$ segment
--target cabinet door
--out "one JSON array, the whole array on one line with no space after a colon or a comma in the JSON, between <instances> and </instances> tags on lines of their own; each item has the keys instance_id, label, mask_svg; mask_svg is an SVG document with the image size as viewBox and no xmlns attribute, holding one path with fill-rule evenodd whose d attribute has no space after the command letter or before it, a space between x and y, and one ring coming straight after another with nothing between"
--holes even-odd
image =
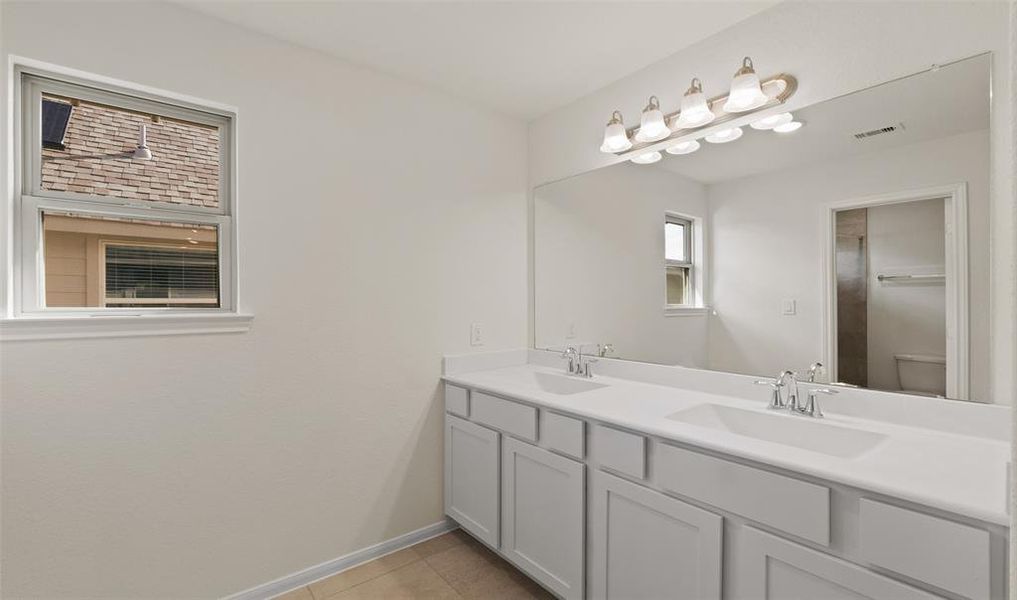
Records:
<instances>
[{"instance_id":1,"label":"cabinet door","mask_svg":"<svg viewBox=\"0 0 1017 600\"><path fill-rule=\"evenodd\" d=\"M445 476L444 501L446 514L479 539L496 548L499 542L499 433L447 414L445 432Z\"/></svg>"},{"instance_id":2,"label":"cabinet door","mask_svg":"<svg viewBox=\"0 0 1017 600\"><path fill-rule=\"evenodd\" d=\"M584 465L542 449L504 436L502 452L502 552L519 568L560 596L567 599L582 599L584 586Z\"/></svg>"},{"instance_id":3,"label":"cabinet door","mask_svg":"<svg viewBox=\"0 0 1017 600\"><path fill-rule=\"evenodd\" d=\"M756 600L930 600L938 597L875 573L861 567L792 542L746 527L741 533L739 567L736 571L739 580L737 598Z\"/></svg>"},{"instance_id":4,"label":"cabinet door","mask_svg":"<svg viewBox=\"0 0 1017 600\"><path fill-rule=\"evenodd\" d=\"M721 596L723 519L717 515L605 473L595 471L591 474L590 553L592 597L600 599L632 600L636 599L719 600Z\"/></svg>"}]
</instances>

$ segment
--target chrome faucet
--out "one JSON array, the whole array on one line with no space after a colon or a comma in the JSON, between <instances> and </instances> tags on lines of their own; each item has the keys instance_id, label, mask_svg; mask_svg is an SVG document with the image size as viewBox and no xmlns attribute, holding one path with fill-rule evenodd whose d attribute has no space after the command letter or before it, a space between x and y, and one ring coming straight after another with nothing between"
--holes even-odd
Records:
<instances>
[{"instance_id":1,"label":"chrome faucet","mask_svg":"<svg viewBox=\"0 0 1017 600\"><path fill-rule=\"evenodd\" d=\"M809 366L807 382L814 383L816 380L816 376L823 373L825 369L824 368L823 364L819 362L816 362Z\"/></svg>"},{"instance_id":2,"label":"chrome faucet","mask_svg":"<svg viewBox=\"0 0 1017 600\"><path fill-rule=\"evenodd\" d=\"M768 409L786 410L790 413L818 418L823 416L816 398L817 394L824 394L831 395L839 392L827 388L809 389L808 394L808 400L803 406L800 402L800 394L798 384L798 374L787 369L779 374L772 380L757 380L754 384L770 386L772 390L771 398L768 404ZM821 365L817 368L815 364L810 369L810 382L814 377L815 373ZM786 394L782 394L783 389L787 389Z\"/></svg>"},{"instance_id":3,"label":"chrome faucet","mask_svg":"<svg viewBox=\"0 0 1017 600\"><path fill-rule=\"evenodd\" d=\"M578 355L578 360L574 374L577 375L588 378L592 378L593 374L590 367L591 364L597 362L597 359L588 357L584 360L583 349L584 345L580 344L577 351ZM597 343L598 352L599 352L601 345Z\"/></svg>"},{"instance_id":4,"label":"chrome faucet","mask_svg":"<svg viewBox=\"0 0 1017 600\"><path fill-rule=\"evenodd\" d=\"M799 399L798 376L796 372L788 370L784 370L778 377L778 381L788 388L787 391L785 405L789 412L800 412ZM790 380L790 386L788 386L788 380Z\"/></svg>"},{"instance_id":5,"label":"chrome faucet","mask_svg":"<svg viewBox=\"0 0 1017 600\"><path fill-rule=\"evenodd\" d=\"M575 375L590 378L594 377L591 368L591 364L597 362L597 358L584 357L583 350L584 345L581 344L576 346L570 345L566 346L561 356L564 359L568 359L567 372L571 375ZM598 343L598 349L601 347Z\"/></svg>"},{"instance_id":6,"label":"chrome faucet","mask_svg":"<svg viewBox=\"0 0 1017 600\"><path fill-rule=\"evenodd\" d=\"M568 359L567 372L570 374L577 374L578 370L578 363L577 358L581 359L581 355L578 349L574 346L568 345L565 348L561 356L564 359Z\"/></svg>"},{"instance_id":7,"label":"chrome faucet","mask_svg":"<svg viewBox=\"0 0 1017 600\"><path fill-rule=\"evenodd\" d=\"M768 380L756 380L754 383L758 385L766 385L772 388L771 400L768 405L768 409L782 409L797 410L798 404L798 393L797 374L789 370L785 370L777 375L772 381ZM786 401L782 396L781 389L788 387L788 377L793 385L793 390L789 388Z\"/></svg>"}]
</instances>

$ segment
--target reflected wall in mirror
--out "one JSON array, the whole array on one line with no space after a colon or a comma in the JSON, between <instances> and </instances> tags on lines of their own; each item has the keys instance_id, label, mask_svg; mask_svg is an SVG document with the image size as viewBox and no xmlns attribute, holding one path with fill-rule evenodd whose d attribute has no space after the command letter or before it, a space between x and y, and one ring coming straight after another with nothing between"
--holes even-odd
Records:
<instances>
[{"instance_id":1,"label":"reflected wall in mirror","mask_svg":"<svg viewBox=\"0 0 1017 600\"><path fill-rule=\"evenodd\" d=\"M726 145L703 142L698 152L666 156L653 166L623 163L536 188L534 195L534 260L535 346L551 350L575 344L618 358L769 377L787 368L805 373L814 362L824 364L816 379L875 389L988 401L989 326L987 310L989 287L989 55L981 55L797 110L793 117L805 125L789 134L745 127L743 137Z\"/></svg>"}]
</instances>

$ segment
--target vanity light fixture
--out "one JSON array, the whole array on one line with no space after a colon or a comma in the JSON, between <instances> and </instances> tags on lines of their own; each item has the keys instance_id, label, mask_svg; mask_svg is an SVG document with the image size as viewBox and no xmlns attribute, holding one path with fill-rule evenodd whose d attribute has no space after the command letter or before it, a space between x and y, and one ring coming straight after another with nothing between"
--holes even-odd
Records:
<instances>
[{"instance_id":1,"label":"vanity light fixture","mask_svg":"<svg viewBox=\"0 0 1017 600\"><path fill-rule=\"evenodd\" d=\"M667 148L665 151L669 154L674 155L683 155L692 153L700 149L701 145L697 140L689 140L677 144Z\"/></svg>"},{"instance_id":2,"label":"vanity light fixture","mask_svg":"<svg viewBox=\"0 0 1017 600\"><path fill-rule=\"evenodd\" d=\"M793 132L797 130L803 126L803 123L798 121L789 121L791 122L784 123L773 128L773 131L780 133L788 133Z\"/></svg>"},{"instance_id":3,"label":"vanity light fixture","mask_svg":"<svg viewBox=\"0 0 1017 600\"><path fill-rule=\"evenodd\" d=\"M641 114L640 123L626 130L620 111L614 111L605 129L600 151L640 164L652 164L662 152L677 155L692 153L698 150L706 132L694 136L689 133L708 126L714 131L704 138L711 143L723 143L739 139L745 131L741 128L748 124L757 129L770 130L784 124L783 132L791 131L793 116L789 113L774 114L775 109L786 102L797 91L798 81L792 74L780 73L763 80L756 75L751 58L746 56L732 83L730 92L710 98L705 97L703 83L699 78L693 78L681 101L680 109L665 113L657 96L651 96Z\"/></svg>"},{"instance_id":4,"label":"vanity light fixture","mask_svg":"<svg viewBox=\"0 0 1017 600\"><path fill-rule=\"evenodd\" d=\"M771 130L780 125L793 121L793 115L788 112L768 116L753 122L749 125L754 129L759 130Z\"/></svg>"},{"instance_id":5,"label":"vanity light fixture","mask_svg":"<svg viewBox=\"0 0 1017 600\"><path fill-rule=\"evenodd\" d=\"M745 57L741 67L736 73L732 81L729 96L723 107L724 112L737 113L749 111L761 107L769 101L769 97L763 93L760 81L755 71L750 57Z\"/></svg>"},{"instance_id":6,"label":"vanity light fixture","mask_svg":"<svg viewBox=\"0 0 1017 600\"><path fill-rule=\"evenodd\" d=\"M621 152L630 149L632 145L623 122L622 114L618 111L614 111L610 120L606 125L603 142L600 151L606 153L612 153Z\"/></svg>"},{"instance_id":7,"label":"vanity light fixture","mask_svg":"<svg viewBox=\"0 0 1017 600\"><path fill-rule=\"evenodd\" d=\"M630 160L636 164L652 164L661 160L662 156L660 152L654 151L640 154Z\"/></svg>"},{"instance_id":8,"label":"vanity light fixture","mask_svg":"<svg viewBox=\"0 0 1017 600\"><path fill-rule=\"evenodd\" d=\"M701 81L697 78L693 78L690 86L683 96L679 115L674 124L674 129L690 129L703 126L713 121L715 117L704 94Z\"/></svg>"},{"instance_id":9,"label":"vanity light fixture","mask_svg":"<svg viewBox=\"0 0 1017 600\"><path fill-rule=\"evenodd\" d=\"M663 112L660 109L659 99L655 96L651 96L647 105L643 110L639 129L635 137L636 141L643 142L651 142L658 141L667 137L671 134L671 130L667 126Z\"/></svg>"},{"instance_id":10,"label":"vanity light fixture","mask_svg":"<svg viewBox=\"0 0 1017 600\"><path fill-rule=\"evenodd\" d=\"M739 139L743 134L743 130L739 127L725 129L709 134L704 138L707 142L719 144L733 141Z\"/></svg>"}]
</instances>

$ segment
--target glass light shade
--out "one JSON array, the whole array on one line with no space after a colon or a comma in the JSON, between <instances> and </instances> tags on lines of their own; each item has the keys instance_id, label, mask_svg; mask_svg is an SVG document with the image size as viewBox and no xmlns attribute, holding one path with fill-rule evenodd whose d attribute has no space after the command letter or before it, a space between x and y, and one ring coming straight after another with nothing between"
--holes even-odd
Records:
<instances>
[{"instance_id":1,"label":"glass light shade","mask_svg":"<svg viewBox=\"0 0 1017 600\"><path fill-rule=\"evenodd\" d=\"M661 160L662 156L659 152L655 151L645 153L641 154L631 159L631 162L638 164L652 164L657 162Z\"/></svg>"},{"instance_id":2,"label":"glass light shade","mask_svg":"<svg viewBox=\"0 0 1017 600\"><path fill-rule=\"evenodd\" d=\"M779 125L773 128L773 131L780 133L789 133L797 130L802 127L803 123L796 121L792 121Z\"/></svg>"},{"instance_id":3,"label":"glass light shade","mask_svg":"<svg viewBox=\"0 0 1017 600\"><path fill-rule=\"evenodd\" d=\"M645 107L641 117L640 127L635 136L635 139L640 142L651 142L663 139L670 135L671 131L666 124L664 115L659 106L659 101L655 96L651 96L648 105Z\"/></svg>"},{"instance_id":4,"label":"glass light shade","mask_svg":"<svg viewBox=\"0 0 1017 600\"><path fill-rule=\"evenodd\" d=\"M793 121L792 113L786 112L762 118L750 124L750 127L757 130L769 130L775 127Z\"/></svg>"},{"instance_id":5,"label":"glass light shade","mask_svg":"<svg viewBox=\"0 0 1017 600\"><path fill-rule=\"evenodd\" d=\"M702 90L702 86L698 78L694 78L690 87L683 96L679 116L674 125L674 129L689 129L703 126L713 121L715 117Z\"/></svg>"},{"instance_id":6,"label":"glass light shade","mask_svg":"<svg viewBox=\"0 0 1017 600\"><path fill-rule=\"evenodd\" d=\"M608 153L622 152L631 148L632 144L625 128L620 111L615 111L612 116L606 127L602 145L600 148L601 152Z\"/></svg>"},{"instance_id":7,"label":"glass light shade","mask_svg":"<svg viewBox=\"0 0 1017 600\"><path fill-rule=\"evenodd\" d=\"M731 85L729 96L723 107L724 111L730 113L745 112L762 106L770 100L762 91L760 81L754 70L750 57L744 57L743 65L736 73Z\"/></svg>"},{"instance_id":8,"label":"glass light shade","mask_svg":"<svg viewBox=\"0 0 1017 600\"><path fill-rule=\"evenodd\" d=\"M692 153L698 150L701 146L699 142L695 140L688 140L690 141L681 142L664 150L669 154L674 155L683 155Z\"/></svg>"},{"instance_id":9,"label":"glass light shade","mask_svg":"<svg viewBox=\"0 0 1017 600\"><path fill-rule=\"evenodd\" d=\"M717 144L730 142L739 139L743 134L743 130L739 127L724 129L708 135L704 139L711 143L717 143Z\"/></svg>"}]
</instances>

